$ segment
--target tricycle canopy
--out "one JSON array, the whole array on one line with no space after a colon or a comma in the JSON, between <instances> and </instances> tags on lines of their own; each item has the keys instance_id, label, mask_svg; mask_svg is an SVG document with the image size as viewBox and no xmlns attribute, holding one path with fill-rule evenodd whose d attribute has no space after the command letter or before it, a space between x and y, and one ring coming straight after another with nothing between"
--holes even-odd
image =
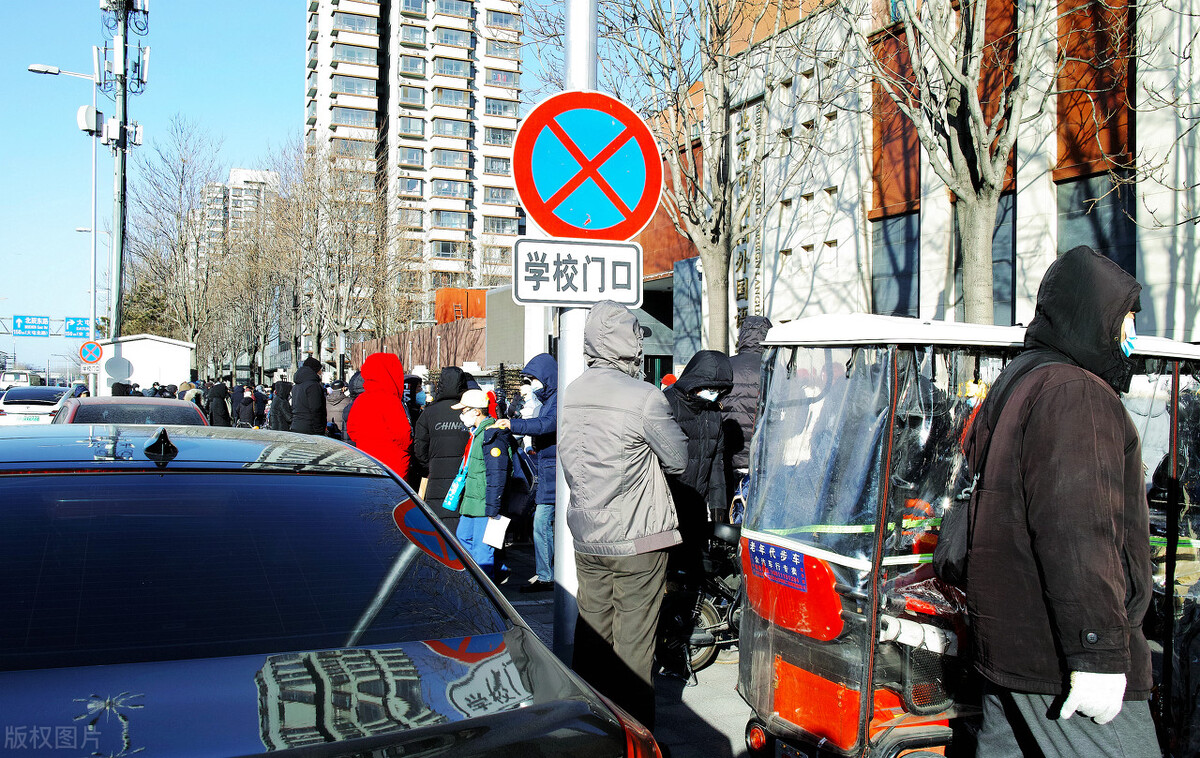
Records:
<instances>
[{"instance_id":1,"label":"tricycle canopy","mask_svg":"<svg viewBox=\"0 0 1200 758\"><path fill-rule=\"evenodd\" d=\"M803 319L772 328L764 342L763 391L751 455L752 471L741 545L747 604L742 623L740 689L767 730L798 745L819 745L825 753L885 755L902 749L952 744L958 718L973 712L963 594L933 577L930 562L940 523L965 465L961 442L974 413L1002 368L1022 349L1024 329L857 314ZM1140 367L1123 401L1141 435L1155 556L1156 601L1146 621L1147 637L1157 641L1156 676L1169 697L1154 705L1164 739L1172 754L1189 755L1200 749L1197 696L1200 685L1200 564L1195 557L1200 517L1191 507L1200 491L1200 384L1200 347L1159 338L1138 337L1135 352Z\"/></svg>"}]
</instances>

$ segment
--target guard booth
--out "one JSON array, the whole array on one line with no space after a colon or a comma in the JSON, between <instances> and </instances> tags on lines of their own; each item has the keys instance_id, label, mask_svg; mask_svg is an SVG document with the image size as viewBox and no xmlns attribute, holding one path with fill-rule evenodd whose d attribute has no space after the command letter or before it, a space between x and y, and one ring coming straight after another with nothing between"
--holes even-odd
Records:
<instances>
[{"instance_id":1,"label":"guard booth","mask_svg":"<svg viewBox=\"0 0 1200 758\"><path fill-rule=\"evenodd\" d=\"M740 547L748 602L742 618L739 689L754 711L746 736L757 753L787 756L892 756L907 753L975 755L969 720L978 716L978 697L969 670L971 646L965 621L965 595L934 577L931 562L942 515L952 500L952 486L965 463L960 443L970 419L1005 364L1022 349L1024 329L863 315L806 318L773 328L767 337L759 421L752 444L752 476ZM1159 696L1151 705L1170 756L1192 756L1200 752L1200 565L1196 555L1200 510L1191 506L1200 496L1200 347L1159 338L1139 337L1135 355L1140 368L1123 400L1141 435L1155 559L1155 599L1144 625L1152 646Z\"/></svg>"}]
</instances>

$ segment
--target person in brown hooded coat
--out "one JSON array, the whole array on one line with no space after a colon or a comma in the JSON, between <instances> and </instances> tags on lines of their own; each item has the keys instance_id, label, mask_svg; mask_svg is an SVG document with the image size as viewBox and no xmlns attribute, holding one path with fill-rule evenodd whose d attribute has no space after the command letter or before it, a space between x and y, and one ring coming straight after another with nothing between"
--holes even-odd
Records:
<instances>
[{"instance_id":1,"label":"person in brown hooded coat","mask_svg":"<svg viewBox=\"0 0 1200 758\"><path fill-rule=\"evenodd\" d=\"M973 500L974 521L967 566L967 596L975 643L975 667L985 680L984 717L976 754L989 757L1030 755L1129 756L1159 755L1148 703L1152 685L1150 652L1141 625L1151 598L1151 563L1145 482L1138 433L1120 399L1132 376L1133 313L1139 309L1140 284L1110 260L1087 247L1077 247L1059 257L1049 268L1039 288L1035 315L1025 333L1025 350L998 376L987 397L997 397L1013 382L1009 397L996 415L986 400L968 433L965 451L977 471L981 450L987 457Z\"/></svg>"}]
</instances>

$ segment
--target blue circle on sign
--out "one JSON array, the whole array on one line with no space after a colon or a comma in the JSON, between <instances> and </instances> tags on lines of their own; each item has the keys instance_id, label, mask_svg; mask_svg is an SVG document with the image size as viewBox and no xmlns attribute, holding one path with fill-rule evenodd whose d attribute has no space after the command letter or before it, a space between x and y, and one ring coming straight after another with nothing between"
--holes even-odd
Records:
<instances>
[{"instance_id":1,"label":"blue circle on sign","mask_svg":"<svg viewBox=\"0 0 1200 758\"><path fill-rule=\"evenodd\" d=\"M532 178L539 195L545 198L556 198L572 182L576 183L555 206L555 212L563 221L576 226L597 229L609 228L623 222L640 199L647 181L645 161L626 124L608 113L588 108L579 108L559 114L534 143L532 158L537 170Z\"/></svg>"},{"instance_id":2,"label":"blue circle on sign","mask_svg":"<svg viewBox=\"0 0 1200 758\"><path fill-rule=\"evenodd\" d=\"M89 363L94 363L100 360L101 356L101 347L95 342L84 343L80 350L80 355L83 361Z\"/></svg>"}]
</instances>

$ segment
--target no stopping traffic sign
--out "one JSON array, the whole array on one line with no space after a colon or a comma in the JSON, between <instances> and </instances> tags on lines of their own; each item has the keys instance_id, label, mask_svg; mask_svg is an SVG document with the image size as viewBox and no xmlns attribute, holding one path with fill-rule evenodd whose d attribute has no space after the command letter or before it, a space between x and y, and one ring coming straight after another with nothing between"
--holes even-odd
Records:
<instances>
[{"instance_id":1,"label":"no stopping traffic sign","mask_svg":"<svg viewBox=\"0 0 1200 758\"><path fill-rule=\"evenodd\" d=\"M632 238L644 228L656 211L662 187L662 159L650 130L637 114L615 98L598 92L572 91L553 96L535 107L521 125L514 143L514 178L521 202L531 219L547 233L556 237L624 241Z\"/></svg>"}]
</instances>

